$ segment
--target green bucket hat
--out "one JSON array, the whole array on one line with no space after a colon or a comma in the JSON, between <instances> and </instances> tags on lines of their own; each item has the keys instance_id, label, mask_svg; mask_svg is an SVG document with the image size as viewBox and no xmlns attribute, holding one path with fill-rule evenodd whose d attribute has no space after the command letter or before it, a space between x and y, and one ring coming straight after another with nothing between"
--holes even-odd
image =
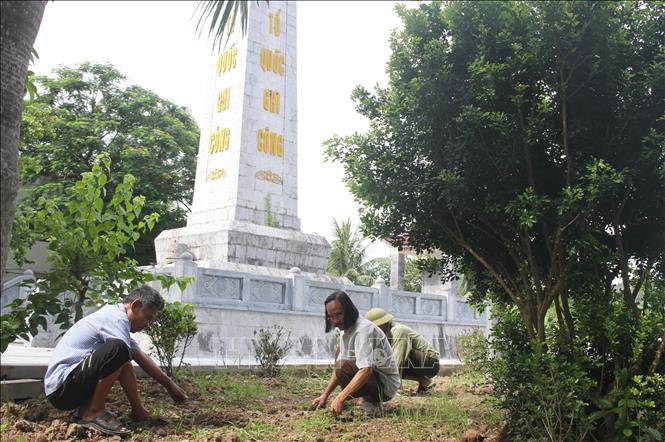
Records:
<instances>
[{"instance_id":1,"label":"green bucket hat","mask_svg":"<svg viewBox=\"0 0 665 442\"><path fill-rule=\"evenodd\" d=\"M390 314L385 312L382 308L371 308L365 315L365 319L372 321L375 325L380 326L387 323L392 320L394 316Z\"/></svg>"}]
</instances>

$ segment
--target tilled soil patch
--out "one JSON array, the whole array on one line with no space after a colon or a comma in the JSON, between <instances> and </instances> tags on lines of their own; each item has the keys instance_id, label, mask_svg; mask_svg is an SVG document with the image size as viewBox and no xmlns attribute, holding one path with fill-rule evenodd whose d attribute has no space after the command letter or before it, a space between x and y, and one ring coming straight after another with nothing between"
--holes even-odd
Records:
<instances>
[{"instance_id":1,"label":"tilled soil patch","mask_svg":"<svg viewBox=\"0 0 665 442\"><path fill-rule=\"evenodd\" d=\"M436 385L427 396L412 395L413 385L408 385L397 396L387 403L379 416L372 417L355 407L348 407L339 417L332 416L328 410L312 410L311 402L325 387L330 373L312 372L287 372L280 379L262 378L250 373L184 375L179 383L188 393L190 401L176 406L161 386L148 379L138 379L143 404L154 416L148 422L136 423L131 421L126 399L119 385L113 388L106 407L132 430L132 435L124 439L151 442L192 440L223 442L253 440L321 441L356 440L408 441L413 440L449 441L476 440L499 441L503 415L486 402L485 392L455 376L436 379ZM0 409L2 441L44 442L82 440L94 441L120 440L80 426L72 412L61 412L50 406L44 396L17 403L3 403Z\"/></svg>"}]
</instances>

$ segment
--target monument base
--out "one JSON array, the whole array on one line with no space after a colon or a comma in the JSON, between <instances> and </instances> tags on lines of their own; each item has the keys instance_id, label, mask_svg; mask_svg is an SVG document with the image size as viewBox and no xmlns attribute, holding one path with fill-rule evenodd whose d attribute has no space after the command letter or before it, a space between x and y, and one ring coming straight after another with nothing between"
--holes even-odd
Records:
<instances>
[{"instance_id":1,"label":"monument base","mask_svg":"<svg viewBox=\"0 0 665 442\"><path fill-rule=\"evenodd\" d=\"M182 252L188 251L193 255L195 260L203 260L211 262L227 262L282 269L297 267L306 272L321 274L325 273L330 250L330 246L325 238L316 234L307 234L294 230L276 228L240 221L232 220L227 222L203 224L163 231L155 240L157 265L164 265L174 262Z\"/></svg>"}]
</instances>

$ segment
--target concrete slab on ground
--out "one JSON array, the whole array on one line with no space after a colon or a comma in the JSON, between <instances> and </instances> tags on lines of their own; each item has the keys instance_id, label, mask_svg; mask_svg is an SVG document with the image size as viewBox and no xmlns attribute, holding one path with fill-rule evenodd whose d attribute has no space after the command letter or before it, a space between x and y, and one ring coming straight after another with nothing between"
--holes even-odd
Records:
<instances>
[{"instance_id":1,"label":"concrete slab on ground","mask_svg":"<svg viewBox=\"0 0 665 442\"><path fill-rule=\"evenodd\" d=\"M18 379L16 380L4 380L0 381L0 401L4 402L32 398L43 394L43 379Z\"/></svg>"}]
</instances>

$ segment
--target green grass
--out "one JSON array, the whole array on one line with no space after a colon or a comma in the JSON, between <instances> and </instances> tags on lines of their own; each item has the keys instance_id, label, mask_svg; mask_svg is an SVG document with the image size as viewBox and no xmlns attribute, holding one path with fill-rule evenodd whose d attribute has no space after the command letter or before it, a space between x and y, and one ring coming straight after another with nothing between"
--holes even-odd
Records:
<instances>
[{"instance_id":1,"label":"green grass","mask_svg":"<svg viewBox=\"0 0 665 442\"><path fill-rule=\"evenodd\" d=\"M337 421L335 419L327 410L320 410L308 414L302 418L297 419L292 422L291 428L307 434L318 434L324 432L330 432Z\"/></svg>"},{"instance_id":2,"label":"green grass","mask_svg":"<svg viewBox=\"0 0 665 442\"><path fill-rule=\"evenodd\" d=\"M219 393L219 400L240 401L250 401L262 399L268 396L270 392L267 387L263 384L262 379L258 378L252 374L247 373L239 374L217 373L205 374L207 375L189 374L187 381L195 383L200 394L205 395Z\"/></svg>"},{"instance_id":3,"label":"green grass","mask_svg":"<svg viewBox=\"0 0 665 442\"><path fill-rule=\"evenodd\" d=\"M419 439L428 435L431 428L446 428L449 436L455 437L460 435L468 428L469 414L458 400L450 397L448 393L438 395L407 403L403 403L396 409L389 411L387 415L397 426L407 426L410 437Z\"/></svg>"},{"instance_id":4,"label":"green grass","mask_svg":"<svg viewBox=\"0 0 665 442\"><path fill-rule=\"evenodd\" d=\"M183 372L179 379L179 384L186 387L191 400L181 406L173 403L162 387L150 381L140 380L145 405L151 414L165 418L167 423L150 425L129 422L124 395L119 387L112 392L112 410L122 413L121 420L126 421L134 431L133 440L146 442L209 439L218 431L224 439L232 432L242 441L303 440L347 441L396 440L440 440L458 437L470 428L488 427L496 435L505 420L504 414L486 398L487 386L478 386L463 374L435 380L438 385L428 396L412 396L409 391L415 389L416 383L406 382L405 390L386 404L383 415L371 419L357 407L347 406L339 416L333 416L328 408L313 410L312 401L325 389L331 374L331 370L295 370L286 368L281 377L272 379L259 377L249 371L204 373ZM1 429L2 440L16 440L19 436L31 441L32 435L23 436L13 428L13 422L19 418L25 418L31 407L47 406L44 398L21 404L3 404ZM66 422L68 418L49 407L49 420L56 417ZM155 436L156 426L163 427L167 434L165 438ZM338 393L338 388L328 401Z\"/></svg>"},{"instance_id":5,"label":"green grass","mask_svg":"<svg viewBox=\"0 0 665 442\"><path fill-rule=\"evenodd\" d=\"M236 428L236 432L241 440L271 440L276 438L281 428L277 427L272 424L260 421L252 421L247 426L240 428Z\"/></svg>"},{"instance_id":6,"label":"green grass","mask_svg":"<svg viewBox=\"0 0 665 442\"><path fill-rule=\"evenodd\" d=\"M311 394L315 391L317 397L326 386L332 374L332 369L320 370L314 370L310 369L306 370L295 370L289 367L284 369L282 378L287 380L296 379L298 382L288 382L287 387L290 392L294 394Z\"/></svg>"}]
</instances>

